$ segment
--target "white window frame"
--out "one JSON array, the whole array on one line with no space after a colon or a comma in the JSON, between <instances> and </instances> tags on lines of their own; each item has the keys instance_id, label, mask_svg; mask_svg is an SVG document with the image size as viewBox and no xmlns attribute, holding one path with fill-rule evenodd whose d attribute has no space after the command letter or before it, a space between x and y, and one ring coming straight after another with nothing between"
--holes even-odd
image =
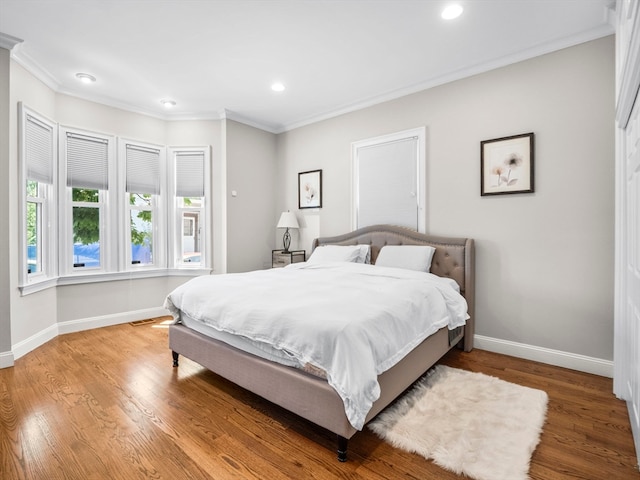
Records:
<instances>
[{"instance_id":1,"label":"white window frame","mask_svg":"<svg viewBox=\"0 0 640 480\"><path fill-rule=\"evenodd\" d=\"M103 273L118 272L117 249L119 229L117 223L118 201L116 193L117 189L117 168L115 168L115 136L73 128L61 126L59 130L59 158L58 162L59 172L59 217L60 221L59 268L61 276L93 275ZM98 206L92 202L72 202L72 188L67 186L67 134L71 134L97 138L107 143L108 189L100 190ZM100 267L73 267L73 210L73 206L84 207L100 208Z\"/></svg>"},{"instance_id":2,"label":"white window frame","mask_svg":"<svg viewBox=\"0 0 640 480\"><path fill-rule=\"evenodd\" d=\"M173 275L196 275L210 273L212 256L212 234L209 230L211 210L211 147L172 147L170 157L167 147L58 124L19 103L18 118L19 230L19 252L20 258L19 287L21 294L25 295L55 286L115 280L124 278ZM121 144L125 150L127 144L160 150L160 193L153 196L153 264L131 265L130 221L132 209L126 189L126 152L118 150ZM72 187L67 186L67 133L97 138L107 143L108 188L100 191L99 202L73 202ZM100 209L100 267L73 267L73 206L94 207ZM203 204L197 207L179 207L175 193L175 155L181 152L201 153L203 157ZM181 247L182 233L181 217L184 211L192 211L199 216L201 262L184 262L178 253ZM26 148L27 127L38 136L41 132L33 130L34 124L26 124L29 116L51 129L51 171L44 174L40 168L42 137L34 137L38 142L37 156L31 157ZM27 215L28 202L35 203L40 210L40 226L37 233L40 237L39 255L42 259L40 271L28 274ZM38 196L28 197L27 180L38 182ZM35 181L34 176L44 175L47 180Z\"/></svg>"},{"instance_id":3,"label":"white window frame","mask_svg":"<svg viewBox=\"0 0 640 480\"><path fill-rule=\"evenodd\" d=\"M168 207L168 268L178 271L183 270L199 270L211 268L211 240L212 234L208 230L210 210L211 184L210 178L211 166L211 156L210 147L168 147L167 152L167 166L168 187L166 196ZM176 159L182 153L202 153L204 157L204 163L203 167L204 173L203 183L204 195L201 207L184 207L178 204L178 198L176 194ZM201 247L200 251L201 255L200 262L184 262L182 256L182 242L183 230L182 213L191 211L199 214L200 223L199 227Z\"/></svg>"},{"instance_id":4,"label":"white window frame","mask_svg":"<svg viewBox=\"0 0 640 480\"><path fill-rule=\"evenodd\" d=\"M358 228L358 219L359 177L359 150L363 148L368 148L406 140L417 137L416 177L417 181L415 194L417 205L417 231L426 234L426 127L419 127L391 134L375 137L352 143L352 193L351 197L352 203L352 208L351 223L354 230Z\"/></svg>"},{"instance_id":5,"label":"white window frame","mask_svg":"<svg viewBox=\"0 0 640 480\"><path fill-rule=\"evenodd\" d=\"M122 235L119 243L124 250L119 252L119 265L121 271L139 271L166 268L167 262L167 243L166 226L167 222L166 189L166 147L159 145L123 138L118 138L118 169L120 206L119 215ZM152 195L151 206L147 208L143 207L130 205L130 198L126 188L127 180L127 146L137 148L158 151L159 159L159 171L160 193ZM132 264L131 239L131 228L130 219L132 210L150 210L152 214L153 231L152 244L152 262L147 264Z\"/></svg>"},{"instance_id":6,"label":"white window frame","mask_svg":"<svg viewBox=\"0 0 640 480\"><path fill-rule=\"evenodd\" d=\"M19 223L20 236L19 247L20 263L19 284L22 294L32 293L47 288L55 283L58 274L56 258L57 243L56 196L57 174L56 170L57 154L58 127L56 123L19 102L18 107L18 131L19 185L20 210ZM28 179L27 158L27 121L34 121L51 130L51 184L44 182L38 182L38 197L28 197L27 184ZM40 209L40 228L38 228L39 245L38 254L40 261L41 271L28 273L27 222L27 202L37 203Z\"/></svg>"}]
</instances>

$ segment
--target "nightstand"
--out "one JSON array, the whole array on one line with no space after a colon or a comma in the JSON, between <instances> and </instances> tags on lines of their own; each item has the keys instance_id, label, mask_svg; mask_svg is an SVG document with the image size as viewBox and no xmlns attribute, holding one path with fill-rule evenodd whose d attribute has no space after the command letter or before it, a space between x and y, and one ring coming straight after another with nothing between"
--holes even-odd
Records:
<instances>
[{"instance_id":1,"label":"nightstand","mask_svg":"<svg viewBox=\"0 0 640 480\"><path fill-rule=\"evenodd\" d=\"M283 250L272 250L272 268L280 268L293 263L303 262L306 261L306 253L304 250L290 251L286 252Z\"/></svg>"}]
</instances>

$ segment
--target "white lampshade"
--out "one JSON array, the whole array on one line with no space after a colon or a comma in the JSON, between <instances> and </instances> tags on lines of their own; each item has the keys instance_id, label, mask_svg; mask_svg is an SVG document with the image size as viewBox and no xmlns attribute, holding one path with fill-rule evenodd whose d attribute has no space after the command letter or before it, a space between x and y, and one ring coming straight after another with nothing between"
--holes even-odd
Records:
<instances>
[{"instance_id":1,"label":"white lampshade","mask_svg":"<svg viewBox=\"0 0 640 480\"><path fill-rule=\"evenodd\" d=\"M298 229L299 227L295 214L289 211L286 211L281 214L279 221L276 228L293 228Z\"/></svg>"}]
</instances>

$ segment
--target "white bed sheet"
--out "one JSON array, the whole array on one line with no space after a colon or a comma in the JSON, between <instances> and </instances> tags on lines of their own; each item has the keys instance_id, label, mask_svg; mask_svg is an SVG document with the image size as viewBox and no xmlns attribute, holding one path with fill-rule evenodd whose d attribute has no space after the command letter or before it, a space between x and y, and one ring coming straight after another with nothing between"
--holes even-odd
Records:
<instances>
[{"instance_id":1,"label":"white bed sheet","mask_svg":"<svg viewBox=\"0 0 640 480\"><path fill-rule=\"evenodd\" d=\"M427 337L446 325L451 329L463 325L468 317L466 301L456 290L455 282L428 273L363 264L341 262L314 264L308 263L296 263L284 268L243 273L197 277L177 288L166 298L165 305L175 316L181 312L219 331L246 337L259 344L265 343L304 364L310 364L326 372L328 382L342 398L348 420L357 429L362 429L366 415L381 392L376 377L393 366Z\"/></svg>"},{"instance_id":2,"label":"white bed sheet","mask_svg":"<svg viewBox=\"0 0 640 480\"><path fill-rule=\"evenodd\" d=\"M180 318L180 322L187 327L206 336L223 342L243 351L280 364L302 369L305 367L296 358L285 352L277 349L263 342L257 342L246 337L218 330L203 321L195 319L181 312Z\"/></svg>"}]
</instances>

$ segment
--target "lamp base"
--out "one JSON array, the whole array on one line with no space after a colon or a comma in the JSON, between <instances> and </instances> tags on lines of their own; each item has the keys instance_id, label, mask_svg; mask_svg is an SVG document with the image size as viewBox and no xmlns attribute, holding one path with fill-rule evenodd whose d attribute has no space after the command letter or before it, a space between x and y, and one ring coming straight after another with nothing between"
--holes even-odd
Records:
<instances>
[{"instance_id":1,"label":"lamp base","mask_svg":"<svg viewBox=\"0 0 640 480\"><path fill-rule=\"evenodd\" d=\"M283 236L283 244L284 248L283 252L285 253L289 253L289 249L291 241L291 236L289 232L289 228L286 228L286 230Z\"/></svg>"}]
</instances>

